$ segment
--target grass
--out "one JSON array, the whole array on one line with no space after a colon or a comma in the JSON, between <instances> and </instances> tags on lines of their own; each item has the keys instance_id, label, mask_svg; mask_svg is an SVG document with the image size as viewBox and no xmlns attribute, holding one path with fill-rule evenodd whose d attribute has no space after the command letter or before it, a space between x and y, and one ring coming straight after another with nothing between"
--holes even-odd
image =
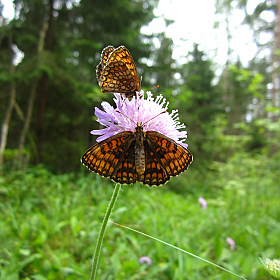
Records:
<instances>
[{"instance_id":1,"label":"grass","mask_svg":"<svg viewBox=\"0 0 280 280\"><path fill-rule=\"evenodd\" d=\"M199 256L224 267L248 279L269 279L258 257L273 259L280 257L280 218L279 161L258 156L251 158L244 155L236 155L225 164L217 163L202 176L198 177L197 171L187 170L186 175L171 179L173 184L177 180L182 186L187 185L192 191L179 194L170 191L167 185L159 188L151 188L141 185L123 186L110 220L148 234ZM42 167L30 168L27 172L12 172L0 178L0 280L34 279L43 280L76 279L89 279L92 256L102 220L115 185L108 180L87 172L83 174L53 175ZM154 279L164 280L171 279L237 279L237 278L210 265L148 238L115 225L109 224L105 237L101 254L97 279ZM138 259L143 256L151 257L152 265L140 264ZM198 201L199 196L204 197L209 205L204 211ZM230 236L237 244L233 252L226 240Z\"/></svg>"}]
</instances>

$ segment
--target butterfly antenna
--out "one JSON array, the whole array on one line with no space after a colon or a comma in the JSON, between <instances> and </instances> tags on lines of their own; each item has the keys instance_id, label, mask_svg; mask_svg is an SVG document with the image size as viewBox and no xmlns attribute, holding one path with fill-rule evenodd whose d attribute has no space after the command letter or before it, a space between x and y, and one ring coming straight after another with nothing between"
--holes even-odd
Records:
<instances>
[{"instance_id":1,"label":"butterfly antenna","mask_svg":"<svg viewBox=\"0 0 280 280\"><path fill-rule=\"evenodd\" d=\"M118 114L119 113L130 120L137 125L137 123L129 117L118 110L117 109L115 110Z\"/></svg>"},{"instance_id":2,"label":"butterfly antenna","mask_svg":"<svg viewBox=\"0 0 280 280\"><path fill-rule=\"evenodd\" d=\"M160 87L159 86L159 85L156 86L151 88L148 90L152 90Z\"/></svg>"},{"instance_id":3,"label":"butterfly antenna","mask_svg":"<svg viewBox=\"0 0 280 280\"><path fill-rule=\"evenodd\" d=\"M164 113L168 113L167 112L166 110L162 112L153 117L144 123L143 122L143 126L148 122L152 120L160 115Z\"/></svg>"},{"instance_id":4,"label":"butterfly antenna","mask_svg":"<svg viewBox=\"0 0 280 280\"><path fill-rule=\"evenodd\" d=\"M160 115L164 113L167 113L166 109L165 111L163 111L150 119L141 125L143 126L147 123ZM118 110L115 110L116 112L122 114L122 115L130 120L137 125L137 123L129 117L124 114Z\"/></svg>"},{"instance_id":5,"label":"butterfly antenna","mask_svg":"<svg viewBox=\"0 0 280 280\"><path fill-rule=\"evenodd\" d=\"M149 91L160 87L159 86L159 85L153 87L149 89L147 90ZM141 77L142 79L142 76Z\"/></svg>"}]
</instances>

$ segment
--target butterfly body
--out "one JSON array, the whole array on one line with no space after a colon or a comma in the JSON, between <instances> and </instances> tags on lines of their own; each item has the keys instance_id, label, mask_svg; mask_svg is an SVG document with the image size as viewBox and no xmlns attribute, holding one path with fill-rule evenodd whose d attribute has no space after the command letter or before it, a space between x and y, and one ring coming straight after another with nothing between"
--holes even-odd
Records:
<instances>
[{"instance_id":1,"label":"butterfly body","mask_svg":"<svg viewBox=\"0 0 280 280\"><path fill-rule=\"evenodd\" d=\"M135 162L136 172L141 175L145 172L145 161L146 163L145 154L144 142L145 136L145 132L143 132L143 127L139 125L139 126L136 127L135 138L136 138L135 143Z\"/></svg>"},{"instance_id":2,"label":"butterfly body","mask_svg":"<svg viewBox=\"0 0 280 280\"><path fill-rule=\"evenodd\" d=\"M83 164L91 170L105 177L109 177L114 181L123 184L131 184L138 181L151 186L154 185L158 186L167 182L171 176L176 176L187 169L192 160L192 155L188 150L173 140L156 131L144 131L142 126L138 123L134 132L130 131L124 131L108 138L94 145L83 155L81 160Z\"/></svg>"},{"instance_id":3,"label":"butterfly body","mask_svg":"<svg viewBox=\"0 0 280 280\"><path fill-rule=\"evenodd\" d=\"M131 55L125 46L121 46L115 49L113 46L108 46L103 49L101 56L101 60L96 69L96 74L99 85L103 93L112 93L116 92L124 94L127 97L131 97L135 95L139 90L140 84L138 75L135 64Z\"/></svg>"}]
</instances>

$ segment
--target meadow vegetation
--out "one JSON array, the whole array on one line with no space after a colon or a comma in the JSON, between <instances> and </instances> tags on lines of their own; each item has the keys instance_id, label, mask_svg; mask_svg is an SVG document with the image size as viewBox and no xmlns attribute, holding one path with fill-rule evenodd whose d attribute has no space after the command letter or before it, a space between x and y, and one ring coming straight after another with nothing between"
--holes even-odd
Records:
<instances>
[{"instance_id":1,"label":"meadow vegetation","mask_svg":"<svg viewBox=\"0 0 280 280\"><path fill-rule=\"evenodd\" d=\"M280 254L279 234L280 230L279 185L279 157L269 158L263 155L249 156L244 153L235 155L226 163L216 163L208 174L199 174L191 169L178 177L170 180L175 184L180 184L183 191L179 194L169 189L168 184L161 187L153 188L141 185L123 186L113 213L110 220L130 227L158 238L222 266L248 279L269 279L260 262L259 257L273 258ZM101 223L113 190L113 182L86 171L78 174L71 173L60 175L54 175L41 166L37 166L26 171L15 171L1 177L0 199L1 243L0 247L1 280L32 279L88 279L91 264L91 260ZM110 223L106 233L99 266L98 279L235 279L237 278L208 264L148 238ZM147 255L152 261L152 265L140 264L139 258ZM201 196L207 200L207 208L203 209L197 200ZM236 245L233 251L225 239L231 236ZM204 185L201 189L201 178L205 176Z\"/></svg>"},{"instance_id":2,"label":"meadow vegetation","mask_svg":"<svg viewBox=\"0 0 280 280\"><path fill-rule=\"evenodd\" d=\"M4 18L2 0L0 7L0 114L1 125L0 146L0 280L80 280L89 279L92 258L101 224L115 184L87 170L79 161L85 151L96 142L90 131L102 128L93 115L95 108L101 109L103 100L113 104L113 94L102 93L96 77L96 67L100 62L102 49L109 45L118 46L125 45L133 57L141 83L141 90L151 90L155 97L161 94L169 102L168 113L178 109L178 121L185 124L188 135L187 142L194 159L188 170L161 187L152 188L138 184L122 187L110 220L155 237L208 260L248 279L270 279L259 258L280 259L280 140L280 70L279 10L276 0L246 1L242 0L216 1L217 22L214 27L222 34L227 31L225 42L217 41L217 48L195 43L194 38L188 38L194 45L182 50L181 57L175 61L174 56L177 45L163 32L150 34L145 32L158 13L158 0L78 1L26 0L14 1L15 17L11 19ZM99 264L97 280L165 280L236 279L237 277L186 254L139 234L110 223L106 232ZM240 40L240 34L230 28L237 14L243 14L245 19L237 24L252 32L257 52L244 66L232 44L234 35ZM220 50L221 43L227 43L227 57L224 65L218 65L213 54ZM140 263L140 257L149 257L153 263ZM208 203L205 210L199 202L201 197ZM173 24L171 19L163 19L167 28ZM256 2L255 8L248 8L247 2Z\"/></svg>"}]
</instances>

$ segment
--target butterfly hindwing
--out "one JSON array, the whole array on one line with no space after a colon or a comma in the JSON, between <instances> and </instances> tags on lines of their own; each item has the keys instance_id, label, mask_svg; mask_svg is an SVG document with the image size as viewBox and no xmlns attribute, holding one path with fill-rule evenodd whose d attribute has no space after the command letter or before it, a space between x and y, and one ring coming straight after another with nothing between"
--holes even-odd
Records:
<instances>
[{"instance_id":1,"label":"butterfly hindwing","mask_svg":"<svg viewBox=\"0 0 280 280\"><path fill-rule=\"evenodd\" d=\"M146 162L145 171L143 175L141 175L140 180L143 184L154 185L158 186L163 184L168 181L170 177L161 166L157 157L149 145L145 145Z\"/></svg>"},{"instance_id":2,"label":"butterfly hindwing","mask_svg":"<svg viewBox=\"0 0 280 280\"><path fill-rule=\"evenodd\" d=\"M135 141L132 141L123 158L123 160L121 163L113 176L111 176L111 179L122 184L131 184L136 182L138 177L138 175L136 171L135 162L135 151L134 153L135 145Z\"/></svg>"},{"instance_id":3,"label":"butterfly hindwing","mask_svg":"<svg viewBox=\"0 0 280 280\"><path fill-rule=\"evenodd\" d=\"M134 78L124 62L120 61L115 61L106 65L103 70L102 74L100 78L100 82L102 85L100 90L104 93L116 92L125 93L137 92L137 88L135 83Z\"/></svg>"},{"instance_id":4,"label":"butterfly hindwing","mask_svg":"<svg viewBox=\"0 0 280 280\"><path fill-rule=\"evenodd\" d=\"M108 46L102 50L101 56L101 60L99 64L97 65L96 70L96 74L99 85L100 87L100 79L103 69L106 64L110 54L116 49L114 47L109 45L110 46Z\"/></svg>"},{"instance_id":5,"label":"butterfly hindwing","mask_svg":"<svg viewBox=\"0 0 280 280\"><path fill-rule=\"evenodd\" d=\"M135 64L131 55L125 46L121 46L115 49L113 46L109 46L104 48L101 55L101 60L96 69L96 73L98 82L102 92L105 93L109 93L116 92L124 94L128 97L135 95L136 91L139 91L140 85L139 79Z\"/></svg>"},{"instance_id":6,"label":"butterfly hindwing","mask_svg":"<svg viewBox=\"0 0 280 280\"><path fill-rule=\"evenodd\" d=\"M188 168L188 167L192 161L192 154L185 148L171 139L165 136L160 133L153 131L147 131L146 134L146 138L149 146L152 151L154 156L159 164L165 172L167 176L176 176Z\"/></svg>"},{"instance_id":7,"label":"butterfly hindwing","mask_svg":"<svg viewBox=\"0 0 280 280\"><path fill-rule=\"evenodd\" d=\"M106 65L111 54L115 49L113 46L110 45L108 46L107 47L103 49L101 56L101 62L104 68L105 64Z\"/></svg>"}]
</instances>

